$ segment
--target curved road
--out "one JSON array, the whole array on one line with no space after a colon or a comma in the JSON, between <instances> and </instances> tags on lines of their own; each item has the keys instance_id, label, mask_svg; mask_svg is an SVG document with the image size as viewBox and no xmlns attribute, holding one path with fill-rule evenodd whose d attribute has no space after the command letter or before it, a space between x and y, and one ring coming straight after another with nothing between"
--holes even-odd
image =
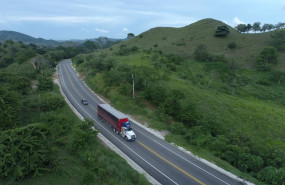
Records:
<instances>
[{"instance_id":1,"label":"curved road","mask_svg":"<svg viewBox=\"0 0 285 185\"><path fill-rule=\"evenodd\" d=\"M163 140L159 139L133 123L133 129L137 136L136 142L128 142L118 135L114 133L108 125L101 122L97 119L97 104L103 103L100 99L93 94L78 77L71 65L71 60L64 60L58 64L58 69L59 81L63 91L68 99L83 117L94 120L95 124L95 128L129 157L139 165L150 175L163 185L173 184L186 185L232 185L241 185L243 183L231 178L208 166L192 157L177 149ZM89 104L90 105L85 106L81 104L81 99L87 99Z\"/></svg>"}]
</instances>

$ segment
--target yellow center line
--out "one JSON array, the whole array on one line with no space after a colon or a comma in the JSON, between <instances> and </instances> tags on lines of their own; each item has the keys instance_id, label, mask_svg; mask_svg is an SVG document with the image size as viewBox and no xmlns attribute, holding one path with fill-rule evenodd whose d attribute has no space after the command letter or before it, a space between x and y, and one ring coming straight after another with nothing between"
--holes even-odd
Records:
<instances>
[{"instance_id":1,"label":"yellow center line","mask_svg":"<svg viewBox=\"0 0 285 185\"><path fill-rule=\"evenodd\" d=\"M141 142L137 140L135 141L137 142L142 146L154 154L161 159L175 168L189 177L197 182L202 185L206 185L206 184L202 182L193 176L188 173L187 172L176 165L168 160L157 153Z\"/></svg>"},{"instance_id":2,"label":"yellow center line","mask_svg":"<svg viewBox=\"0 0 285 185\"><path fill-rule=\"evenodd\" d=\"M75 87L72 81L70 76L65 67L63 67L65 72L66 72L67 75L69 80L71 83L71 84L77 93L81 98L82 99L84 99L82 95L81 96L81 92L80 94L79 92ZM96 112L97 112L97 109L93 106L89 104L90 107Z\"/></svg>"}]
</instances>

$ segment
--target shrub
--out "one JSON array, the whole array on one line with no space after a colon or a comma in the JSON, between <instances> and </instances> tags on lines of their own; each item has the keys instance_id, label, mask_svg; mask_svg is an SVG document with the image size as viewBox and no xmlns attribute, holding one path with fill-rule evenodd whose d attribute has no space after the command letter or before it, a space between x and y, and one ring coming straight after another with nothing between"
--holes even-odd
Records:
<instances>
[{"instance_id":1,"label":"shrub","mask_svg":"<svg viewBox=\"0 0 285 185\"><path fill-rule=\"evenodd\" d=\"M51 78L43 76L44 77L40 77L38 81L39 81L38 85L38 89L42 91L49 91L53 90L53 82Z\"/></svg>"},{"instance_id":2,"label":"shrub","mask_svg":"<svg viewBox=\"0 0 285 185\"><path fill-rule=\"evenodd\" d=\"M182 124L184 123L178 122L173 122L170 127L170 131L174 134L182 135L186 134L186 129L184 125Z\"/></svg>"},{"instance_id":3,"label":"shrub","mask_svg":"<svg viewBox=\"0 0 285 185\"><path fill-rule=\"evenodd\" d=\"M195 59L199 61L212 61L212 56L208 53L206 45L201 44L197 46L195 50L194 55Z\"/></svg>"},{"instance_id":4,"label":"shrub","mask_svg":"<svg viewBox=\"0 0 285 185\"><path fill-rule=\"evenodd\" d=\"M56 110L58 108L62 107L64 105L64 101L61 96L57 94L52 92L47 92L49 93L44 94L41 100L41 106L44 111L49 111Z\"/></svg>"},{"instance_id":5,"label":"shrub","mask_svg":"<svg viewBox=\"0 0 285 185\"><path fill-rule=\"evenodd\" d=\"M215 36L218 37L223 37L227 36L230 32L227 26L223 25L222 26L218 26L216 31L215 32Z\"/></svg>"},{"instance_id":6,"label":"shrub","mask_svg":"<svg viewBox=\"0 0 285 185\"><path fill-rule=\"evenodd\" d=\"M235 49L237 46L238 45L234 42L232 42L228 44L228 48L231 49Z\"/></svg>"},{"instance_id":7,"label":"shrub","mask_svg":"<svg viewBox=\"0 0 285 185\"><path fill-rule=\"evenodd\" d=\"M263 49L258 57L257 61L258 65L257 66L259 70L261 70L265 71L270 70L272 65L277 63L278 61L278 56L277 49L273 47L269 46L268 46Z\"/></svg>"},{"instance_id":8,"label":"shrub","mask_svg":"<svg viewBox=\"0 0 285 185\"><path fill-rule=\"evenodd\" d=\"M37 176L44 171L49 171L48 166L52 164L53 158L52 151L49 143L46 137L49 135L49 128L41 124L32 124L25 127L9 130L1 132L0 137L1 148L0 151L0 157L1 161L0 166L0 178L10 178L21 179L29 175Z\"/></svg>"}]
</instances>

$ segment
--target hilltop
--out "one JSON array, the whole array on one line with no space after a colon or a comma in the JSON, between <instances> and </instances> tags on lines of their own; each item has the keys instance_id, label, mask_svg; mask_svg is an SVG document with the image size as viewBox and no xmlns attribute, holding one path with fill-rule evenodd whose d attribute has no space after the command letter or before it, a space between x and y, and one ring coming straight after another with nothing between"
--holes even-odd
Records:
<instances>
[{"instance_id":1,"label":"hilltop","mask_svg":"<svg viewBox=\"0 0 285 185\"><path fill-rule=\"evenodd\" d=\"M193 54L196 48L200 44L205 45L211 54L224 54L227 59L231 62L235 62L239 67L250 68L255 67L256 58L264 47L271 44L272 41L270 36L272 32L256 33L240 33L230 26L220 21L212 19L203 19L187 26L181 28L161 27L154 28L140 34L124 43L129 47L136 46L143 49L148 49L152 48L154 50L160 51L167 55L172 54L177 55L183 58L193 58ZM223 38L213 36L217 27L222 25L226 25L230 31L229 35ZM285 53L279 53L279 59L280 63L274 68L276 69L285 71L285 62ZM235 43L237 47L234 49L228 49L228 43Z\"/></svg>"}]
</instances>

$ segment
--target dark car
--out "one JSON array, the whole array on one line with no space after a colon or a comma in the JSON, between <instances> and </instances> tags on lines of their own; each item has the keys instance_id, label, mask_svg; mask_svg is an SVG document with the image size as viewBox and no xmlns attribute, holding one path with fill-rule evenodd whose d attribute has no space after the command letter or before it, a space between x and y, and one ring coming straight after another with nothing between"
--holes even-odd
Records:
<instances>
[{"instance_id":1,"label":"dark car","mask_svg":"<svg viewBox=\"0 0 285 185\"><path fill-rule=\"evenodd\" d=\"M88 101L86 99L82 99L81 102L83 105L88 105Z\"/></svg>"}]
</instances>

